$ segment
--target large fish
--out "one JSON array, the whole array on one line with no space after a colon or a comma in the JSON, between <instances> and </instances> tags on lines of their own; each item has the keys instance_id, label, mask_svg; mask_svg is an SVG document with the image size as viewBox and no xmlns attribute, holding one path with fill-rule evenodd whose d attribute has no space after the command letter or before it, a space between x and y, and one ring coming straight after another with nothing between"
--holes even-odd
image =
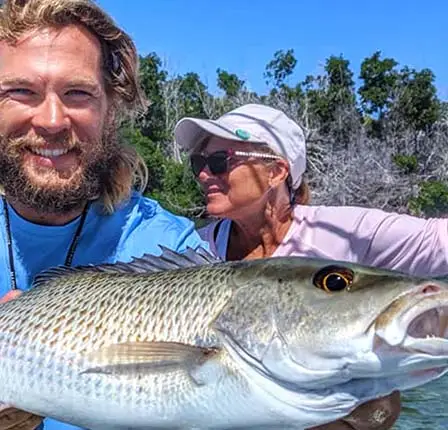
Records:
<instances>
[{"instance_id":1,"label":"large fish","mask_svg":"<svg viewBox=\"0 0 448 430\"><path fill-rule=\"evenodd\" d=\"M441 376L448 367L447 313L448 305L448 285L440 281L415 278L392 272L339 262L293 257L286 257L227 263L213 261L206 253L189 251L181 256L165 249L161 257L147 256L125 264L50 269L36 277L33 288L16 299L0 306L0 401L16 408L90 429L187 429L308 428L344 417L358 405L371 399L424 384Z\"/></svg>"}]
</instances>

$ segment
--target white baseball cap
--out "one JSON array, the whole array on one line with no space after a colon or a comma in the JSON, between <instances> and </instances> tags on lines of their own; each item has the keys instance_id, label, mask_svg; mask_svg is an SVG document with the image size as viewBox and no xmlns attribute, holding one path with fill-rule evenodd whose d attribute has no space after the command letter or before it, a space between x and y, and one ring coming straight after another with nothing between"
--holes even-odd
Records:
<instances>
[{"instance_id":1,"label":"white baseball cap","mask_svg":"<svg viewBox=\"0 0 448 430\"><path fill-rule=\"evenodd\" d=\"M298 189L306 168L306 151L305 136L301 127L281 111L261 104L246 104L223 115L216 120L201 119L188 117L184 118L177 123L174 132L176 143L189 152L193 151L197 145L203 141L207 136L215 136L227 139L246 142L265 144L278 154L284 157L289 163L293 189Z\"/></svg>"}]
</instances>

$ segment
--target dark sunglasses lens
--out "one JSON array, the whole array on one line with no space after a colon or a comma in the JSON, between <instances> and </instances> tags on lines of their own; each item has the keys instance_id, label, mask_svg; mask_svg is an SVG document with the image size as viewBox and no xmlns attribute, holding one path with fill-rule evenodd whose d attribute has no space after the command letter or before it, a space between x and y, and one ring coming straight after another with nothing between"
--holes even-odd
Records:
<instances>
[{"instance_id":1,"label":"dark sunglasses lens","mask_svg":"<svg viewBox=\"0 0 448 430\"><path fill-rule=\"evenodd\" d=\"M211 173L215 175L220 174L226 173L228 169L228 156L226 152L218 152L211 154L208 158L208 163Z\"/></svg>"},{"instance_id":2,"label":"dark sunglasses lens","mask_svg":"<svg viewBox=\"0 0 448 430\"><path fill-rule=\"evenodd\" d=\"M199 154L192 154L190 158L190 162L193 173L196 176L198 176L202 170L203 170L207 163L207 158Z\"/></svg>"},{"instance_id":3,"label":"dark sunglasses lens","mask_svg":"<svg viewBox=\"0 0 448 430\"><path fill-rule=\"evenodd\" d=\"M195 154L191 155L190 160L191 167L194 175L199 176L200 172L208 165L211 173L215 175L220 174L227 172L228 166L228 156L226 152L223 151L214 153L207 157L199 154Z\"/></svg>"}]
</instances>

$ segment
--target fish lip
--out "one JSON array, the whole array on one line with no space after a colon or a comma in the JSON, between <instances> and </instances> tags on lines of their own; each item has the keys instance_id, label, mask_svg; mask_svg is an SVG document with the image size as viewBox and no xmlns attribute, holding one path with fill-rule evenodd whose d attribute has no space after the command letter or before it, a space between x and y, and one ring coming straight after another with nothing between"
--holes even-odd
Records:
<instances>
[{"instance_id":1,"label":"fish lip","mask_svg":"<svg viewBox=\"0 0 448 430\"><path fill-rule=\"evenodd\" d=\"M385 328L375 330L375 335L391 346L400 346L404 349L410 351L426 353L429 351L424 348L424 340L439 340L440 346L445 345L445 349L441 350L441 354L448 355L448 291L443 291L420 297L419 299L410 301L406 308L400 313L396 319ZM413 343L421 345L418 347L412 347ZM377 319L383 314L382 312Z\"/></svg>"},{"instance_id":2,"label":"fish lip","mask_svg":"<svg viewBox=\"0 0 448 430\"><path fill-rule=\"evenodd\" d=\"M448 356L448 305L444 306L435 306L417 314L409 323L406 330L406 334L402 344L405 350L430 354L444 356Z\"/></svg>"},{"instance_id":3,"label":"fish lip","mask_svg":"<svg viewBox=\"0 0 448 430\"><path fill-rule=\"evenodd\" d=\"M448 336L448 304L445 306L436 306L428 308L428 309L418 313L416 316L411 315L412 319L409 323L407 329L408 335L419 334L424 335L433 333L424 333L426 327L423 327L423 333L417 333L421 327L418 327L418 325L424 318L431 319L434 324L433 328L436 333L436 337L445 338Z\"/></svg>"}]
</instances>

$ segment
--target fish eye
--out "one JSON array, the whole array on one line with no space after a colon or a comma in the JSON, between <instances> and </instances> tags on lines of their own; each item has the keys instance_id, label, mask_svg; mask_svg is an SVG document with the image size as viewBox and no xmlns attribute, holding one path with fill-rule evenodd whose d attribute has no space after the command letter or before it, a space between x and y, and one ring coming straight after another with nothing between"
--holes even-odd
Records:
<instances>
[{"instance_id":1,"label":"fish eye","mask_svg":"<svg viewBox=\"0 0 448 430\"><path fill-rule=\"evenodd\" d=\"M313 284L318 288L322 289L328 293L342 291L351 285L353 281L354 275L352 271L344 267L334 266L327 266L317 272L314 276L313 280Z\"/></svg>"}]
</instances>

